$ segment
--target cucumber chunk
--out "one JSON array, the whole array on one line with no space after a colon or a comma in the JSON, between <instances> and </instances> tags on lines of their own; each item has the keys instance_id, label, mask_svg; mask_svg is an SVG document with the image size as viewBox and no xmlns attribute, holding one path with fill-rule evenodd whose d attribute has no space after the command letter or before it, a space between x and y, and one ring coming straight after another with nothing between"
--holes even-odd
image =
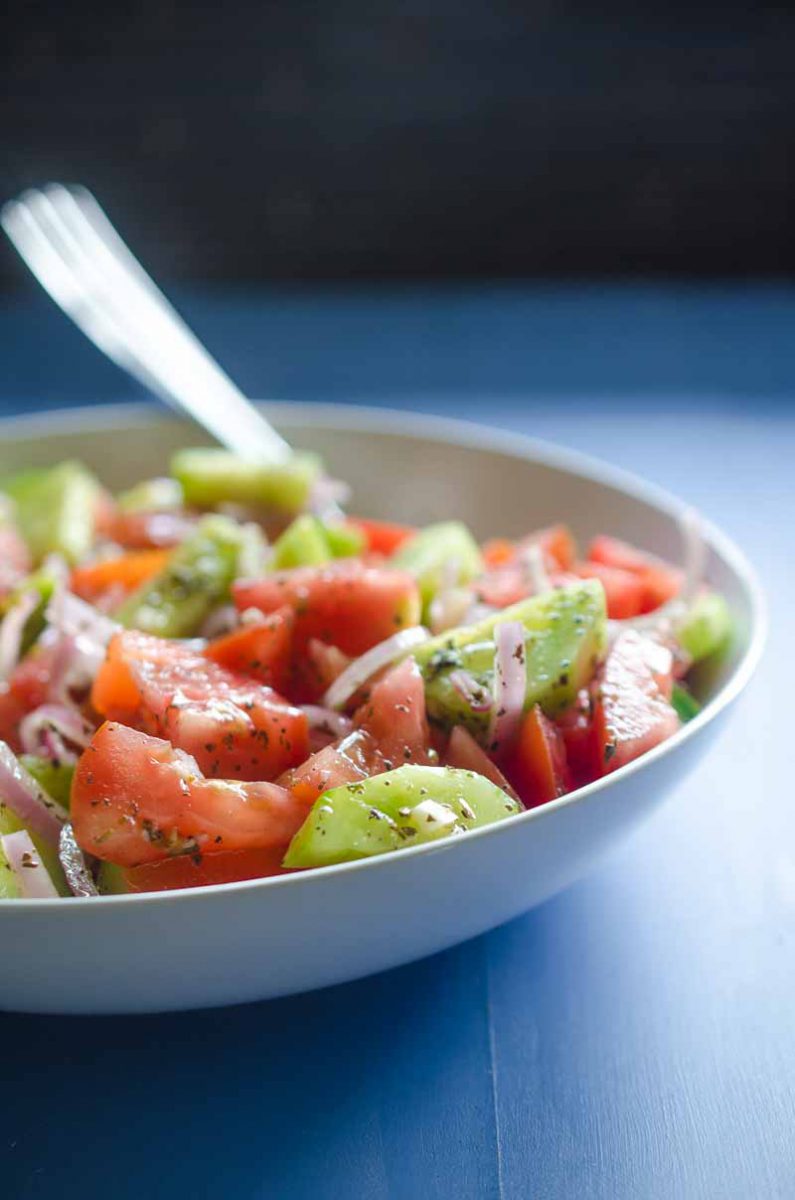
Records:
<instances>
[{"instance_id":1,"label":"cucumber chunk","mask_svg":"<svg viewBox=\"0 0 795 1200\"><path fill-rule=\"evenodd\" d=\"M450 768L406 765L392 771L355 783L331 789L318 798L301 828L291 842L284 860L284 867L307 868L360 859L459 834L469 829L493 823L521 811L521 806L492 782L473 772Z\"/></svg>"},{"instance_id":2,"label":"cucumber chunk","mask_svg":"<svg viewBox=\"0 0 795 1200\"><path fill-rule=\"evenodd\" d=\"M145 512L168 511L182 507L184 500L182 487L176 479L167 477L160 477L143 481L118 495L116 501L119 508L125 512Z\"/></svg>"},{"instance_id":3,"label":"cucumber chunk","mask_svg":"<svg viewBox=\"0 0 795 1200\"><path fill-rule=\"evenodd\" d=\"M719 650L731 635L732 621L728 606L723 596L715 592L706 592L696 598L689 610L676 628L677 640L695 663Z\"/></svg>"},{"instance_id":4,"label":"cucumber chunk","mask_svg":"<svg viewBox=\"0 0 795 1200\"><path fill-rule=\"evenodd\" d=\"M171 472L181 485L186 503L208 508L226 502L261 505L292 512L300 510L306 503L312 485L320 473L321 463L317 455L297 454L284 463L273 464L248 462L225 450L214 448L197 448L179 451L171 460Z\"/></svg>"},{"instance_id":5,"label":"cucumber chunk","mask_svg":"<svg viewBox=\"0 0 795 1200\"><path fill-rule=\"evenodd\" d=\"M66 881L60 862L57 849L35 834L28 830L34 845L60 896L70 896L71 892ZM0 798L0 836L18 832L25 827L12 809ZM8 891L3 892L4 882L7 887L10 883L16 889L14 877L4 857L0 865L0 897L13 898ZM18 889L12 895L18 896Z\"/></svg>"},{"instance_id":6,"label":"cucumber chunk","mask_svg":"<svg viewBox=\"0 0 795 1200\"><path fill-rule=\"evenodd\" d=\"M465 525L457 521L449 521L426 527L413 536L401 546L391 560L391 565L408 571L416 577L425 610L446 582L452 587L467 583L476 577L483 569L483 561L478 545Z\"/></svg>"},{"instance_id":7,"label":"cucumber chunk","mask_svg":"<svg viewBox=\"0 0 795 1200\"><path fill-rule=\"evenodd\" d=\"M218 515L209 515L201 520L191 535L172 553L166 566L154 579L148 581L128 598L115 615L124 626L165 637L185 637L194 634L214 606L227 599L231 584L238 575L258 573L264 549L261 532L255 525L242 526L228 518Z\"/></svg>"},{"instance_id":8,"label":"cucumber chunk","mask_svg":"<svg viewBox=\"0 0 795 1200\"><path fill-rule=\"evenodd\" d=\"M537 702L548 715L554 715L572 704L579 690L591 680L595 669L606 653L607 631L605 596L601 583L595 580L588 580L530 598L494 614L477 624L448 631L411 651L423 672L429 718L446 729L462 723L481 741L485 739L491 713L473 709L450 680L453 670L463 669L472 676L486 698L492 695L494 686L493 669L495 652L494 631L498 624L518 620L526 629L526 678L525 711Z\"/></svg>"},{"instance_id":9,"label":"cucumber chunk","mask_svg":"<svg viewBox=\"0 0 795 1200\"><path fill-rule=\"evenodd\" d=\"M96 480L79 462L67 461L53 468L28 470L3 480L0 487L14 502L16 521L35 561L41 561L48 553L61 553L70 563L77 563L87 554L94 540L96 504L100 488Z\"/></svg>"}]
</instances>

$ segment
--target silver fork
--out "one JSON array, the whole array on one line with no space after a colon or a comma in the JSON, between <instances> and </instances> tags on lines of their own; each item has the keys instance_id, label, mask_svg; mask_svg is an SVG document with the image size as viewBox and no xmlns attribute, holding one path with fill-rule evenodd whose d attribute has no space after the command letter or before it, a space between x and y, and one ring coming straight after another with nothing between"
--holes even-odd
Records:
<instances>
[{"instance_id":1,"label":"silver fork","mask_svg":"<svg viewBox=\"0 0 795 1200\"><path fill-rule=\"evenodd\" d=\"M41 189L29 189L0 209L0 223L24 261L51 297L100 350L172 407L191 416L221 443L248 460L283 461L292 453L289 445L266 421L208 353L130 251L92 194L82 187L52 183Z\"/></svg>"}]
</instances>

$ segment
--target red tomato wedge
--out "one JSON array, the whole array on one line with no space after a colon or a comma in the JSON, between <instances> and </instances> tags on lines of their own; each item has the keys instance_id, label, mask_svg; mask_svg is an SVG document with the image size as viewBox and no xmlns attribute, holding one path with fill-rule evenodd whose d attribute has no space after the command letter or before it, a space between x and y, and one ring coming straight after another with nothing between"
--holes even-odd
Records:
<instances>
[{"instance_id":1,"label":"red tomato wedge","mask_svg":"<svg viewBox=\"0 0 795 1200\"><path fill-rule=\"evenodd\" d=\"M488 779L517 800L519 798L511 785L501 771L464 726L455 726L450 736L445 755L445 766L471 771Z\"/></svg>"},{"instance_id":2,"label":"red tomato wedge","mask_svg":"<svg viewBox=\"0 0 795 1200\"><path fill-rule=\"evenodd\" d=\"M366 537L366 552L382 555L388 557L395 553L400 546L414 535L417 531L412 527L392 522L356 517L347 517L347 523L358 529Z\"/></svg>"},{"instance_id":3,"label":"red tomato wedge","mask_svg":"<svg viewBox=\"0 0 795 1200\"><path fill-rule=\"evenodd\" d=\"M414 579L406 572L384 568L370 567L355 559L343 559L320 567L304 567L277 572L262 579L237 582L233 589L235 603L240 611L253 607L268 614L287 604L295 610L294 655L299 658L311 637L335 646L355 658L401 629L418 624L420 617L420 598Z\"/></svg>"},{"instance_id":4,"label":"red tomato wedge","mask_svg":"<svg viewBox=\"0 0 795 1200\"><path fill-rule=\"evenodd\" d=\"M607 774L628 763L673 735L679 727L679 718L669 702L672 684L673 656L668 648L630 629L619 635L608 655L598 689L594 709L594 724L602 750L602 773Z\"/></svg>"},{"instance_id":5,"label":"red tomato wedge","mask_svg":"<svg viewBox=\"0 0 795 1200\"><path fill-rule=\"evenodd\" d=\"M536 705L524 716L516 742L504 765L506 773L526 807L531 808L544 804L566 793L570 788L570 779L566 755L566 748L561 730L542 713L540 706Z\"/></svg>"},{"instance_id":6,"label":"red tomato wedge","mask_svg":"<svg viewBox=\"0 0 795 1200\"><path fill-rule=\"evenodd\" d=\"M377 747L382 763L381 770L390 770L408 762L428 765L436 760L435 754L430 751L430 736L426 713L423 677L413 658L407 658L387 672L371 689L369 696L354 715L354 723L369 734Z\"/></svg>"},{"instance_id":7,"label":"red tomato wedge","mask_svg":"<svg viewBox=\"0 0 795 1200\"><path fill-rule=\"evenodd\" d=\"M103 723L77 764L72 791L71 817L77 839L84 851L127 868L186 854L201 854L285 847L304 820L305 809L288 790L272 783L205 779L192 756L174 748L167 742L112 722Z\"/></svg>"},{"instance_id":8,"label":"red tomato wedge","mask_svg":"<svg viewBox=\"0 0 795 1200\"><path fill-rule=\"evenodd\" d=\"M293 790L308 807L323 792L331 788L390 770L407 762L425 764L437 763L438 759L430 744L430 736L425 709L424 687L420 670L411 658L393 668L372 687L369 697L356 713L354 719L357 728L343 739L320 750L299 767L285 774L279 781Z\"/></svg>"},{"instance_id":9,"label":"red tomato wedge","mask_svg":"<svg viewBox=\"0 0 795 1200\"><path fill-rule=\"evenodd\" d=\"M308 752L308 729L306 715L267 686L221 666L186 645L134 631L122 631L112 639L105 662L97 674L92 693L93 707L103 716L169 739L173 745L193 754L206 776L252 780L271 779L304 759Z\"/></svg>"},{"instance_id":10,"label":"red tomato wedge","mask_svg":"<svg viewBox=\"0 0 795 1200\"><path fill-rule=\"evenodd\" d=\"M160 572L167 562L170 552L164 549L133 551L74 568L71 574L71 590L87 601L93 602L113 588L122 596L132 591Z\"/></svg>"},{"instance_id":11,"label":"red tomato wedge","mask_svg":"<svg viewBox=\"0 0 795 1200\"><path fill-rule=\"evenodd\" d=\"M573 565L572 569L574 574L582 578L594 578L600 580L605 590L608 617L617 620L635 617L644 612L647 595L647 589L643 578L637 574L615 566L609 566L600 562L586 562Z\"/></svg>"},{"instance_id":12,"label":"red tomato wedge","mask_svg":"<svg viewBox=\"0 0 795 1200\"><path fill-rule=\"evenodd\" d=\"M603 535L594 539L589 546L588 561L629 572L635 575L642 581L644 592L641 611L645 613L653 610L677 595L682 585L682 572L671 565L616 538Z\"/></svg>"},{"instance_id":13,"label":"red tomato wedge","mask_svg":"<svg viewBox=\"0 0 795 1200\"><path fill-rule=\"evenodd\" d=\"M210 642L204 651L206 657L224 667L259 680L278 690L284 689L287 685L289 675L292 635L295 620L293 610L286 606L264 618L262 623L241 628L225 636Z\"/></svg>"},{"instance_id":14,"label":"red tomato wedge","mask_svg":"<svg viewBox=\"0 0 795 1200\"><path fill-rule=\"evenodd\" d=\"M243 850L231 853L210 853L199 856L181 855L177 857L129 867L118 867L125 891L138 893L186 889L274 876L288 873L281 866L285 851L283 846L265 849Z\"/></svg>"}]
</instances>

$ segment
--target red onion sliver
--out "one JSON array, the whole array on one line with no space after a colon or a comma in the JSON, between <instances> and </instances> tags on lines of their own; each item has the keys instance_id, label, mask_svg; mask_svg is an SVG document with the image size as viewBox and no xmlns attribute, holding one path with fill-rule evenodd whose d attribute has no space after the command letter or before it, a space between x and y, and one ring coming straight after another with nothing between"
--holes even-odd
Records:
<instances>
[{"instance_id":1,"label":"red onion sliver","mask_svg":"<svg viewBox=\"0 0 795 1200\"><path fill-rule=\"evenodd\" d=\"M48 756L66 762L76 762L76 755L67 747L66 742L83 749L87 746L94 732L93 728L75 709L62 704L44 704L25 716L19 726L20 740L26 753L39 754L44 746L48 751Z\"/></svg>"},{"instance_id":2,"label":"red onion sliver","mask_svg":"<svg viewBox=\"0 0 795 1200\"><path fill-rule=\"evenodd\" d=\"M521 558L527 570L534 594L542 594L551 590L553 586L550 578L542 549L536 542L526 547L521 553Z\"/></svg>"},{"instance_id":3,"label":"red onion sliver","mask_svg":"<svg viewBox=\"0 0 795 1200\"><path fill-rule=\"evenodd\" d=\"M526 653L525 640L526 632L521 622L509 621L498 624L495 629L494 694L494 707L488 735L488 746L492 752L505 750L516 737L522 717L526 691Z\"/></svg>"},{"instance_id":4,"label":"red onion sliver","mask_svg":"<svg viewBox=\"0 0 795 1200\"><path fill-rule=\"evenodd\" d=\"M42 899L57 898L59 894L27 831L20 831L0 837L3 852L19 886L21 897Z\"/></svg>"},{"instance_id":5,"label":"red onion sliver","mask_svg":"<svg viewBox=\"0 0 795 1200\"><path fill-rule=\"evenodd\" d=\"M414 626L399 632L373 647L346 667L328 689L323 699L324 706L335 709L342 708L349 699L376 672L401 657L412 648L428 641L429 633L423 626Z\"/></svg>"},{"instance_id":6,"label":"red onion sliver","mask_svg":"<svg viewBox=\"0 0 795 1200\"><path fill-rule=\"evenodd\" d=\"M85 855L76 840L72 825L68 823L62 827L59 842L59 859L71 892L76 896L97 896L99 893L86 861Z\"/></svg>"},{"instance_id":7,"label":"red onion sliver","mask_svg":"<svg viewBox=\"0 0 795 1200\"><path fill-rule=\"evenodd\" d=\"M493 697L470 673L460 667L450 673L449 680L452 685L462 697L473 712L489 712L493 705Z\"/></svg>"},{"instance_id":8,"label":"red onion sliver","mask_svg":"<svg viewBox=\"0 0 795 1200\"><path fill-rule=\"evenodd\" d=\"M21 764L5 742L0 741L0 795L3 800L25 826L54 846L58 845L61 827L68 819L68 812L47 794Z\"/></svg>"},{"instance_id":9,"label":"red onion sliver","mask_svg":"<svg viewBox=\"0 0 795 1200\"><path fill-rule=\"evenodd\" d=\"M302 708L307 717L310 729L327 732L335 738L342 738L352 731L352 721L345 716L329 708L315 705L303 704Z\"/></svg>"},{"instance_id":10,"label":"red onion sliver","mask_svg":"<svg viewBox=\"0 0 795 1200\"><path fill-rule=\"evenodd\" d=\"M12 607L7 612L0 625L0 680L7 680L19 660L23 635L26 623L38 604L40 598L36 592L30 591L23 593Z\"/></svg>"}]
</instances>

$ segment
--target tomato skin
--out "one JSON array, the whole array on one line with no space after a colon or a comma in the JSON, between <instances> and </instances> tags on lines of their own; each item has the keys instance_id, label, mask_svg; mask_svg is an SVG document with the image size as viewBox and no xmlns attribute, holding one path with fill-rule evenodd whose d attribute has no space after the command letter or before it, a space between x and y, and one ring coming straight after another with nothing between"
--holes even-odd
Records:
<instances>
[{"instance_id":1,"label":"tomato skin","mask_svg":"<svg viewBox=\"0 0 795 1200\"><path fill-rule=\"evenodd\" d=\"M288 874L281 865L285 847L279 846L274 848L235 851L231 853L209 853L201 855L199 859L187 855L129 867L117 867L121 873L125 891L133 893L140 893L186 889Z\"/></svg>"},{"instance_id":2,"label":"tomato skin","mask_svg":"<svg viewBox=\"0 0 795 1200\"><path fill-rule=\"evenodd\" d=\"M166 742L111 721L102 725L77 763L72 790L71 818L78 843L87 853L124 867L163 860L184 853L216 853L286 846L305 818L304 809L287 790L273 783L209 780L202 776L193 758Z\"/></svg>"},{"instance_id":3,"label":"tomato skin","mask_svg":"<svg viewBox=\"0 0 795 1200\"><path fill-rule=\"evenodd\" d=\"M346 522L358 529L366 537L366 552L389 557L418 531L413 527L397 523L366 518L354 517L348 517Z\"/></svg>"},{"instance_id":4,"label":"tomato skin","mask_svg":"<svg viewBox=\"0 0 795 1200\"><path fill-rule=\"evenodd\" d=\"M276 572L262 579L238 581L232 590L238 610L254 607L267 614L287 604L295 610L294 656L299 659L311 637L336 646L346 654L356 657L401 629L418 624L420 617L420 597L414 578L408 572L368 566L357 559L342 559L323 566L299 568Z\"/></svg>"},{"instance_id":5,"label":"tomato skin","mask_svg":"<svg viewBox=\"0 0 795 1200\"><path fill-rule=\"evenodd\" d=\"M543 713L538 705L534 705L524 716L516 742L505 761L505 772L526 807L533 808L557 798L570 790L571 781L562 731Z\"/></svg>"},{"instance_id":6,"label":"tomato skin","mask_svg":"<svg viewBox=\"0 0 795 1200\"><path fill-rule=\"evenodd\" d=\"M644 580L637 574L615 566L609 566L600 562L585 562L574 565L573 572L581 578L594 578L600 580L605 590L608 617L617 620L635 617L646 611L647 589Z\"/></svg>"},{"instance_id":7,"label":"tomato skin","mask_svg":"<svg viewBox=\"0 0 795 1200\"><path fill-rule=\"evenodd\" d=\"M410 657L392 668L373 685L368 696L354 716L354 724L369 734L375 742L383 764L379 769L385 771L401 766L408 762L429 765L436 761L436 756L430 749L430 734L426 713L423 677L414 659Z\"/></svg>"},{"instance_id":8,"label":"tomato skin","mask_svg":"<svg viewBox=\"0 0 795 1200\"><path fill-rule=\"evenodd\" d=\"M488 779L515 799L521 800L514 789L502 772L464 726L455 726L451 733L444 757L446 766L471 771Z\"/></svg>"},{"instance_id":9,"label":"tomato skin","mask_svg":"<svg viewBox=\"0 0 795 1200\"><path fill-rule=\"evenodd\" d=\"M309 757L304 763L281 776L278 782L290 790L303 805L307 813L316 799L325 791L344 784L356 782L379 770L376 746L369 734L361 730L357 730L334 743L325 747Z\"/></svg>"},{"instance_id":10,"label":"tomato skin","mask_svg":"<svg viewBox=\"0 0 795 1200\"><path fill-rule=\"evenodd\" d=\"M594 725L602 750L602 774L608 774L627 764L674 734L680 726L679 718L669 702L672 684L673 656L667 648L631 630L621 634L612 647L604 665L594 707Z\"/></svg>"},{"instance_id":11,"label":"tomato skin","mask_svg":"<svg viewBox=\"0 0 795 1200\"><path fill-rule=\"evenodd\" d=\"M572 706L557 718L556 723L563 737L570 774L574 785L581 786L601 776L604 760L604 741L602 724L594 720L595 700L591 689L583 689Z\"/></svg>"},{"instance_id":12,"label":"tomato skin","mask_svg":"<svg viewBox=\"0 0 795 1200\"><path fill-rule=\"evenodd\" d=\"M304 759L308 752L308 727L306 715L267 686L221 666L188 647L175 642L130 630L116 634L109 645L107 656L94 681L91 703L102 716L128 724L146 733L168 738L171 743L193 755L204 773L217 778L251 780L271 779Z\"/></svg>"},{"instance_id":13,"label":"tomato skin","mask_svg":"<svg viewBox=\"0 0 795 1200\"><path fill-rule=\"evenodd\" d=\"M169 558L169 551L160 549L125 552L115 557L76 567L72 570L70 586L73 593L94 604L112 589L122 597L140 586L162 570Z\"/></svg>"},{"instance_id":14,"label":"tomato skin","mask_svg":"<svg viewBox=\"0 0 795 1200\"><path fill-rule=\"evenodd\" d=\"M2 685L0 692L0 739L6 742L14 753L18 754L22 752L22 747L19 735L19 724L29 710L19 699L8 685Z\"/></svg>"},{"instance_id":15,"label":"tomato skin","mask_svg":"<svg viewBox=\"0 0 795 1200\"><path fill-rule=\"evenodd\" d=\"M651 612L677 595L682 587L682 572L662 560L656 558L619 539L601 534L590 543L587 556L588 561L630 572L640 579L643 585L642 613Z\"/></svg>"},{"instance_id":16,"label":"tomato skin","mask_svg":"<svg viewBox=\"0 0 795 1200\"><path fill-rule=\"evenodd\" d=\"M204 651L205 656L212 661L228 669L259 680L281 692L287 685L289 676L292 636L295 620L293 610L286 606L267 616L261 624L242 627L223 637L211 641Z\"/></svg>"}]
</instances>

